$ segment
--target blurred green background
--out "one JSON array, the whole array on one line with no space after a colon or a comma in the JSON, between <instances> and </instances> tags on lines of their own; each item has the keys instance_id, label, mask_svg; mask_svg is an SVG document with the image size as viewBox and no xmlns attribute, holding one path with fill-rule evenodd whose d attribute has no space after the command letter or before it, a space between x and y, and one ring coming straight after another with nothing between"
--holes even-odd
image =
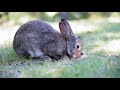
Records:
<instances>
[{"instance_id":1,"label":"blurred green background","mask_svg":"<svg viewBox=\"0 0 120 90\"><path fill-rule=\"evenodd\" d=\"M57 21L62 17L63 17L69 20L75 20L82 19L86 19L95 18L93 19L100 18L104 18L108 17L115 16L119 17L120 15L120 13L118 12L0 12L0 24L3 23L5 23L7 21L13 20L17 22L18 21L24 17L24 19L27 18L30 20L33 19L39 19L49 21Z\"/></svg>"}]
</instances>

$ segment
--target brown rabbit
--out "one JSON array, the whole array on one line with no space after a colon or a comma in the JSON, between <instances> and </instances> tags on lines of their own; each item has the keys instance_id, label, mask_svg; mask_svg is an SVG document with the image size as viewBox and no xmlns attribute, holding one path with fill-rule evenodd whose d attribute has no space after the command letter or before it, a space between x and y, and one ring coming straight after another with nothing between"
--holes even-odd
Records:
<instances>
[{"instance_id":1,"label":"brown rabbit","mask_svg":"<svg viewBox=\"0 0 120 90\"><path fill-rule=\"evenodd\" d=\"M49 24L39 20L34 20L26 23L19 28L15 35L13 43L13 47L16 53L23 56L28 57L44 59L44 60L47 59L60 59L60 58L65 56L66 55L70 58L72 57L76 59L80 57L84 54L81 52L82 48L82 44L80 38L75 35L72 30L70 26L70 25L66 19L61 19L59 26L61 33L57 31L50 25Z\"/></svg>"}]
</instances>

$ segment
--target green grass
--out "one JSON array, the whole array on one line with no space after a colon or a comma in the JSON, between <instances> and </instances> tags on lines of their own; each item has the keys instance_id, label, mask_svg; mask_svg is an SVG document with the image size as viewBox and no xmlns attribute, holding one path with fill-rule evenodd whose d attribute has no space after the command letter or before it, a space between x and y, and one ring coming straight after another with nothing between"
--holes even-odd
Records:
<instances>
[{"instance_id":1,"label":"green grass","mask_svg":"<svg viewBox=\"0 0 120 90\"><path fill-rule=\"evenodd\" d=\"M61 61L49 62L42 62L38 60L26 59L17 55L16 54L13 49L11 43L7 45L1 45L0 48L0 77L5 78L120 78L120 23L111 23L107 21L105 21L95 24L95 30L88 31L79 33L80 37L81 36L83 43L84 46L83 47L84 56L79 60L73 60L65 59ZM91 22L87 21L85 22L91 24L93 24ZM75 24L77 23L78 25L77 21Z\"/></svg>"}]
</instances>

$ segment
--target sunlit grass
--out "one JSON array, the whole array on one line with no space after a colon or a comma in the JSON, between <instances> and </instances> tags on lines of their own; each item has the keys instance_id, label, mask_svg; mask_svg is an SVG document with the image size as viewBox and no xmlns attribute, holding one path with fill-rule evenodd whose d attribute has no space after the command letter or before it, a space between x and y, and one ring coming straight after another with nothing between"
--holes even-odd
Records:
<instances>
[{"instance_id":1,"label":"sunlit grass","mask_svg":"<svg viewBox=\"0 0 120 90\"><path fill-rule=\"evenodd\" d=\"M77 21L70 21L72 28L77 35L80 35L83 43L83 50L84 54L80 60L73 60L65 59L61 61L51 62L42 62L38 60L26 59L17 55L14 51L12 47L13 35L14 37L15 32L19 26L13 27L14 28L7 27L8 30L4 31L2 31L2 27L0 27L0 54L0 77L7 77L26 78L52 78L50 77L57 78L105 78L119 78L120 76L120 28L119 23L114 23L109 21L104 20L96 23L96 21L86 20L79 20ZM51 23L52 26L59 31L58 22Z\"/></svg>"}]
</instances>

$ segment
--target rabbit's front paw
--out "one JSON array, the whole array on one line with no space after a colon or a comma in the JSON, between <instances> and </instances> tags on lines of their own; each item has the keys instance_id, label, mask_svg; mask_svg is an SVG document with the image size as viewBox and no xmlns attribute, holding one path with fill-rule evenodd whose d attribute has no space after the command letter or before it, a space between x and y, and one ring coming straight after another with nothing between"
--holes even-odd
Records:
<instances>
[{"instance_id":1,"label":"rabbit's front paw","mask_svg":"<svg viewBox=\"0 0 120 90\"><path fill-rule=\"evenodd\" d=\"M40 59L42 59L46 61L52 61L52 60L49 56L43 55L45 56L41 56Z\"/></svg>"}]
</instances>

